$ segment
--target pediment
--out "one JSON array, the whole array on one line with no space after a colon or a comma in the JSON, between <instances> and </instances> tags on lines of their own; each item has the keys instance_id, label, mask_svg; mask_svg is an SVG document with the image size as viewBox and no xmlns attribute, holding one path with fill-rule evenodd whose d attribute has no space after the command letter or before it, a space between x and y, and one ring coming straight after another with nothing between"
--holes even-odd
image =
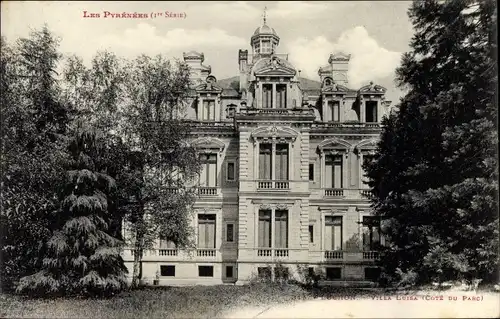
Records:
<instances>
[{"instance_id":1,"label":"pediment","mask_svg":"<svg viewBox=\"0 0 500 319\"><path fill-rule=\"evenodd\" d=\"M345 92L349 91L349 88L346 87L335 83L333 85L327 86L322 89L322 92L326 93L327 92Z\"/></svg>"},{"instance_id":2,"label":"pediment","mask_svg":"<svg viewBox=\"0 0 500 319\"><path fill-rule=\"evenodd\" d=\"M332 139L327 139L323 141L318 145L318 149L320 152L324 152L330 150L349 150L352 146L350 143L342 139L334 138L330 138Z\"/></svg>"},{"instance_id":3,"label":"pediment","mask_svg":"<svg viewBox=\"0 0 500 319\"><path fill-rule=\"evenodd\" d=\"M211 83L203 83L197 86L196 86L195 90L198 92L214 92L219 93L223 91L222 87L219 86Z\"/></svg>"},{"instance_id":4,"label":"pediment","mask_svg":"<svg viewBox=\"0 0 500 319\"><path fill-rule=\"evenodd\" d=\"M288 68L284 67L278 68L267 67L262 69L255 73L256 76L284 76L291 77L295 76L295 70L293 69Z\"/></svg>"},{"instance_id":5,"label":"pediment","mask_svg":"<svg viewBox=\"0 0 500 319\"><path fill-rule=\"evenodd\" d=\"M387 90L387 89L379 85L377 85L372 82L370 82L370 84L364 86L359 89L359 92L362 93L370 93L381 94L386 92Z\"/></svg>"},{"instance_id":6,"label":"pediment","mask_svg":"<svg viewBox=\"0 0 500 319\"><path fill-rule=\"evenodd\" d=\"M295 140L300 133L294 129L289 127L271 126L265 127L260 127L254 130L250 135L255 139L291 139Z\"/></svg>"},{"instance_id":7,"label":"pediment","mask_svg":"<svg viewBox=\"0 0 500 319\"><path fill-rule=\"evenodd\" d=\"M198 150L207 150L221 152L223 151L225 147L225 143L219 139L210 137L203 137L201 138L195 139L195 140L191 142L191 145Z\"/></svg>"}]
</instances>

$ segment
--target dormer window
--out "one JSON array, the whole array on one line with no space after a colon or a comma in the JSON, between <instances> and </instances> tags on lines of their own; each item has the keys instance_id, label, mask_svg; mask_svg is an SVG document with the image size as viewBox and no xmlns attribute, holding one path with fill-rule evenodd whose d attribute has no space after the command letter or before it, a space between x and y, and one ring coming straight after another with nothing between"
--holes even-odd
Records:
<instances>
[{"instance_id":1,"label":"dormer window","mask_svg":"<svg viewBox=\"0 0 500 319\"><path fill-rule=\"evenodd\" d=\"M215 121L215 101L213 100L205 100L203 101L202 116L202 120L207 121Z\"/></svg>"},{"instance_id":2,"label":"dormer window","mask_svg":"<svg viewBox=\"0 0 500 319\"><path fill-rule=\"evenodd\" d=\"M232 104L231 104L227 106L226 111L226 118L234 118L234 117L236 110L236 105Z\"/></svg>"},{"instance_id":3,"label":"dormer window","mask_svg":"<svg viewBox=\"0 0 500 319\"><path fill-rule=\"evenodd\" d=\"M330 79L326 79L325 82L325 86L331 86L332 83Z\"/></svg>"}]
</instances>

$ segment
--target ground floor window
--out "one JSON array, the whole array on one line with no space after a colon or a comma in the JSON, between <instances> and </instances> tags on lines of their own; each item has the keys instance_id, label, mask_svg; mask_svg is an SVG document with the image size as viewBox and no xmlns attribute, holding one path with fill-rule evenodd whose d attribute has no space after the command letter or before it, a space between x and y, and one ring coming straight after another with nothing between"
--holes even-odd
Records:
<instances>
[{"instance_id":1,"label":"ground floor window","mask_svg":"<svg viewBox=\"0 0 500 319\"><path fill-rule=\"evenodd\" d=\"M166 276L175 277L175 266L171 265L161 265L160 268L160 275L162 276Z\"/></svg>"},{"instance_id":2,"label":"ground floor window","mask_svg":"<svg viewBox=\"0 0 500 319\"><path fill-rule=\"evenodd\" d=\"M234 267L232 266L226 266L226 278L233 278L234 276Z\"/></svg>"},{"instance_id":3,"label":"ground floor window","mask_svg":"<svg viewBox=\"0 0 500 319\"><path fill-rule=\"evenodd\" d=\"M198 266L198 276L201 277L213 277L213 266Z\"/></svg>"},{"instance_id":4,"label":"ground floor window","mask_svg":"<svg viewBox=\"0 0 500 319\"><path fill-rule=\"evenodd\" d=\"M258 267L258 277L262 279L266 279L270 280L271 278L271 268L269 267Z\"/></svg>"},{"instance_id":5,"label":"ground floor window","mask_svg":"<svg viewBox=\"0 0 500 319\"><path fill-rule=\"evenodd\" d=\"M332 280L341 279L341 268L339 267L327 267L326 270L326 279L328 280Z\"/></svg>"},{"instance_id":6,"label":"ground floor window","mask_svg":"<svg viewBox=\"0 0 500 319\"><path fill-rule=\"evenodd\" d=\"M282 267L275 267L274 269L275 279L278 280L288 280L289 276L289 269L286 267Z\"/></svg>"},{"instance_id":7,"label":"ground floor window","mask_svg":"<svg viewBox=\"0 0 500 319\"><path fill-rule=\"evenodd\" d=\"M378 281L381 272L380 268L376 267L365 267L364 270L365 279L367 280L374 281Z\"/></svg>"}]
</instances>

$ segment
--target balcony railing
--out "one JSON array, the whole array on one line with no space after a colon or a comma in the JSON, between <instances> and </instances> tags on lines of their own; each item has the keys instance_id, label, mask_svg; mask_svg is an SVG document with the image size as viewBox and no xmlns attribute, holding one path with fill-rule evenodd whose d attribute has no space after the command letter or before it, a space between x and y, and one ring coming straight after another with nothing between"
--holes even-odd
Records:
<instances>
[{"instance_id":1,"label":"balcony railing","mask_svg":"<svg viewBox=\"0 0 500 319\"><path fill-rule=\"evenodd\" d=\"M378 260L380 257L380 255L378 251L366 251L364 252L363 253L363 260Z\"/></svg>"},{"instance_id":2,"label":"balcony railing","mask_svg":"<svg viewBox=\"0 0 500 319\"><path fill-rule=\"evenodd\" d=\"M178 256L178 254L179 254L177 249L159 249L158 251L158 255L161 256Z\"/></svg>"},{"instance_id":3,"label":"balcony railing","mask_svg":"<svg viewBox=\"0 0 500 319\"><path fill-rule=\"evenodd\" d=\"M302 116L307 115L314 116L314 111L310 109L306 108L250 108L241 108L238 114L249 115L279 115Z\"/></svg>"},{"instance_id":4,"label":"balcony railing","mask_svg":"<svg viewBox=\"0 0 500 319\"><path fill-rule=\"evenodd\" d=\"M219 188L217 187L199 187L198 190L198 194L201 196L215 196L219 195Z\"/></svg>"},{"instance_id":5,"label":"balcony railing","mask_svg":"<svg viewBox=\"0 0 500 319\"><path fill-rule=\"evenodd\" d=\"M216 254L217 250L215 249L206 249L198 248L197 251L197 256L200 257L216 257Z\"/></svg>"},{"instance_id":6,"label":"balcony railing","mask_svg":"<svg viewBox=\"0 0 500 319\"><path fill-rule=\"evenodd\" d=\"M257 256L260 257L272 257L272 256L280 258L287 257L289 257L289 249L285 248L273 248L275 249L269 248L261 248L257 249Z\"/></svg>"},{"instance_id":7,"label":"balcony railing","mask_svg":"<svg viewBox=\"0 0 500 319\"><path fill-rule=\"evenodd\" d=\"M290 187L290 182L288 181L258 181L257 184L257 188L260 190L264 189L266 190L273 189L284 190L288 190Z\"/></svg>"},{"instance_id":8,"label":"balcony railing","mask_svg":"<svg viewBox=\"0 0 500 319\"><path fill-rule=\"evenodd\" d=\"M327 260L342 260L343 258L343 251L325 251L324 254L324 258Z\"/></svg>"},{"instance_id":9,"label":"balcony railing","mask_svg":"<svg viewBox=\"0 0 500 319\"><path fill-rule=\"evenodd\" d=\"M368 199L372 197L371 190L369 189L348 189L330 188L327 188L323 189L323 196L329 198L336 198L357 199Z\"/></svg>"},{"instance_id":10,"label":"balcony railing","mask_svg":"<svg viewBox=\"0 0 500 319\"><path fill-rule=\"evenodd\" d=\"M344 190L342 189L325 189L325 197L343 197L344 195Z\"/></svg>"}]
</instances>

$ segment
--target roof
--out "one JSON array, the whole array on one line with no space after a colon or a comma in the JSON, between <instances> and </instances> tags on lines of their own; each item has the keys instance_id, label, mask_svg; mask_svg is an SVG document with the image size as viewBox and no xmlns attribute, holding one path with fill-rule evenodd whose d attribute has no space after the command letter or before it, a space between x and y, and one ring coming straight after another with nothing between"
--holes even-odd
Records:
<instances>
[{"instance_id":1,"label":"roof","mask_svg":"<svg viewBox=\"0 0 500 319\"><path fill-rule=\"evenodd\" d=\"M229 78L218 80L217 85L224 89L223 90L222 96L235 96L235 97L239 96L239 76L234 76ZM320 95L321 87L321 82L309 79L302 77L298 77L301 89L311 96L316 96Z\"/></svg>"},{"instance_id":2,"label":"roof","mask_svg":"<svg viewBox=\"0 0 500 319\"><path fill-rule=\"evenodd\" d=\"M259 35L269 35L269 34L277 36L277 35L276 31L272 28L265 24L256 29L254 33L254 36Z\"/></svg>"}]
</instances>

